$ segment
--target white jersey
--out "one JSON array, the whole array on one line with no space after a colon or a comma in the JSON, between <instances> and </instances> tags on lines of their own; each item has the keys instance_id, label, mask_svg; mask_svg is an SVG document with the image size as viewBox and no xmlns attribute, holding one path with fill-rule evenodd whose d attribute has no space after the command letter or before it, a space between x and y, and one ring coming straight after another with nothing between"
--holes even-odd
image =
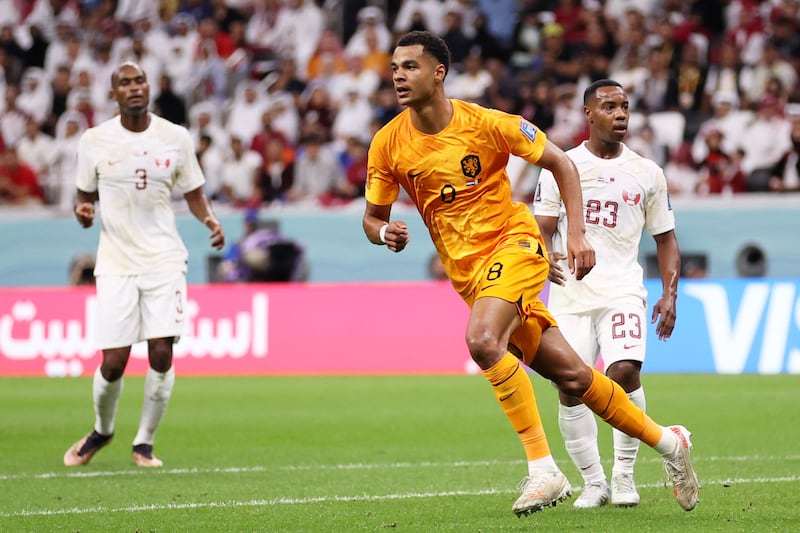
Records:
<instances>
[{"instance_id":1,"label":"white jersey","mask_svg":"<svg viewBox=\"0 0 800 533\"><path fill-rule=\"evenodd\" d=\"M178 232L170 200L173 191L183 194L203 186L205 179L198 163L190 135L185 128L151 114L149 127L144 132L133 132L123 127L119 115L83 132L78 148L77 188L89 193L97 191L99 195L101 226L95 269L95 275L136 275L155 272L176 271L186 272L188 252Z\"/></svg>"},{"instance_id":2,"label":"white jersey","mask_svg":"<svg viewBox=\"0 0 800 533\"><path fill-rule=\"evenodd\" d=\"M643 281L643 270L638 261L639 245L644 228L653 236L675 229L675 223L664 174L656 163L639 155L623 144L621 155L612 159L600 158L591 153L584 143L566 152L579 170L582 193L586 238L595 250L596 266L580 281L571 276L565 260L561 265L567 277L565 286L551 285L548 306L553 313L578 313L608 306L609 300L623 298L640 298L645 305L647 295ZM533 205L535 215L559 217L558 231L553 240L554 251L566 254L567 227L565 211L557 184L551 172L542 169Z\"/></svg>"}]
</instances>

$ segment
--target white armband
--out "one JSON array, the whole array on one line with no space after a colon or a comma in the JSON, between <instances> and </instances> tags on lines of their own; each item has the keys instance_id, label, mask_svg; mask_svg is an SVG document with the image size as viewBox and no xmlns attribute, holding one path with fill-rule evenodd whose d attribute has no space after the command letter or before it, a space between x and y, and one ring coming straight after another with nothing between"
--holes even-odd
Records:
<instances>
[{"instance_id":1,"label":"white armband","mask_svg":"<svg viewBox=\"0 0 800 533\"><path fill-rule=\"evenodd\" d=\"M387 228L389 224L387 223L380 228L379 233L379 237L381 242L385 244L386 244L385 236Z\"/></svg>"}]
</instances>

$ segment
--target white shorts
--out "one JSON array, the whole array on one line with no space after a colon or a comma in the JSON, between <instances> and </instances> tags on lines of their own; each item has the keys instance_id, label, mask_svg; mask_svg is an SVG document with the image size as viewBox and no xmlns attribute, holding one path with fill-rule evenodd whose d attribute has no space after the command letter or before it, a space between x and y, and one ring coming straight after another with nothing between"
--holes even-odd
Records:
<instances>
[{"instance_id":1,"label":"white shorts","mask_svg":"<svg viewBox=\"0 0 800 533\"><path fill-rule=\"evenodd\" d=\"M103 275L96 278L97 305L96 332L95 336L97 349L105 349L129 346L140 341L159 338L175 337L175 343L183 332L186 319L185 315L187 286L185 273L181 272L163 272L151 274L130 276Z\"/></svg>"},{"instance_id":2,"label":"white shorts","mask_svg":"<svg viewBox=\"0 0 800 533\"><path fill-rule=\"evenodd\" d=\"M604 308L577 314L554 314L560 329L566 339L584 361L591 366L595 366L598 357L602 356L604 372L613 363L623 360L630 360L644 362L645 357L648 322L646 315L646 309L642 303L630 300L613 302L613 307Z\"/></svg>"}]
</instances>

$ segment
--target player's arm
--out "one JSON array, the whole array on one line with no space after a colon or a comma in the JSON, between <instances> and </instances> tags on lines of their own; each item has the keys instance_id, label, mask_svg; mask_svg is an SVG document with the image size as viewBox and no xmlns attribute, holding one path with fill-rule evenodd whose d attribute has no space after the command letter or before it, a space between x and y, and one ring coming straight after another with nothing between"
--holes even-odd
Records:
<instances>
[{"instance_id":1,"label":"player's arm","mask_svg":"<svg viewBox=\"0 0 800 533\"><path fill-rule=\"evenodd\" d=\"M567 257L570 270L580 280L592 269L595 263L595 253L585 236L585 228L583 214L583 204L579 173L573 162L566 153L548 139L542 154L537 164L551 171L557 183L566 212L568 226L567 235Z\"/></svg>"},{"instance_id":2,"label":"player's arm","mask_svg":"<svg viewBox=\"0 0 800 533\"><path fill-rule=\"evenodd\" d=\"M389 249L394 252L400 252L405 248L409 241L408 229L406 223L398 220L394 221L390 221L391 205L379 205L366 201L366 205L365 212L362 223L363 228L368 240L374 244L386 244Z\"/></svg>"},{"instance_id":3,"label":"player's arm","mask_svg":"<svg viewBox=\"0 0 800 533\"><path fill-rule=\"evenodd\" d=\"M92 227L95 216L95 211L94 204L99 198L98 191L87 192L78 188L77 190L76 201L74 209L74 213L80 225L85 228Z\"/></svg>"},{"instance_id":4,"label":"player's arm","mask_svg":"<svg viewBox=\"0 0 800 533\"><path fill-rule=\"evenodd\" d=\"M186 200L190 210L194 216L204 224L211 232L209 237L213 248L220 250L224 247L225 241L224 231L220 223L214 214L202 187L199 187L184 194Z\"/></svg>"},{"instance_id":5,"label":"player's arm","mask_svg":"<svg viewBox=\"0 0 800 533\"><path fill-rule=\"evenodd\" d=\"M654 306L651 323L658 321L656 328L657 337L661 340L665 340L670 337L674 328L676 319L676 306L678 283L680 273L681 261L678 243L674 230L670 230L654 236L657 249L657 259L659 271L662 282L662 295Z\"/></svg>"}]
</instances>

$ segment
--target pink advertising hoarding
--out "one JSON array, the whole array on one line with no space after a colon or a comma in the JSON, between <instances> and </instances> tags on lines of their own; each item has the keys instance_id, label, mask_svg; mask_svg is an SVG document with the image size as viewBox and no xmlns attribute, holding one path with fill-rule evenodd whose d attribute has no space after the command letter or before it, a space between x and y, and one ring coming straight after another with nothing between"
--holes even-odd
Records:
<instances>
[{"instance_id":1,"label":"pink advertising hoarding","mask_svg":"<svg viewBox=\"0 0 800 533\"><path fill-rule=\"evenodd\" d=\"M187 331L175 348L175 368L182 375L295 374L451 374L475 371L463 339L469 310L447 282L417 282L388 284L289 284L201 285L189 287L189 320ZM94 288L0 288L0 375L61 376L91 375L101 357L93 345L95 303ZM146 346L143 342L134 346L127 374L143 374L147 369Z\"/></svg>"}]
</instances>

